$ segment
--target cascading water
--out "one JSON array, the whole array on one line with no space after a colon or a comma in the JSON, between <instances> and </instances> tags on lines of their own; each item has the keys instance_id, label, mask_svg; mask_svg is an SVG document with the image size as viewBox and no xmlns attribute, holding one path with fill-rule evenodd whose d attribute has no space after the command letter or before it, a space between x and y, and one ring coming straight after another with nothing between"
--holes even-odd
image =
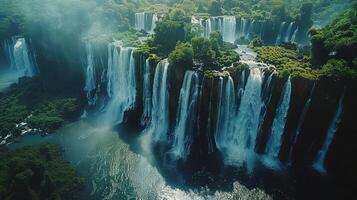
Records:
<instances>
[{"instance_id":1,"label":"cascading water","mask_svg":"<svg viewBox=\"0 0 357 200\"><path fill-rule=\"evenodd\" d=\"M174 133L174 138L173 143L172 152L176 159L186 159L189 152L192 139L193 132L195 124L195 120L197 113L197 108L198 98L200 90L199 79L197 72L191 71L186 71L182 87L180 92L178 112L176 121L176 125Z\"/></svg>"},{"instance_id":2,"label":"cascading water","mask_svg":"<svg viewBox=\"0 0 357 200\"><path fill-rule=\"evenodd\" d=\"M324 162L326 159L327 153L330 146L332 142L334 137L342 118L343 112L343 105L344 95L340 97L337 109L329 127L325 141L322 147L319 152L318 152L313 165L314 168L321 173L325 173L326 171L324 166Z\"/></svg>"},{"instance_id":3,"label":"cascading water","mask_svg":"<svg viewBox=\"0 0 357 200\"><path fill-rule=\"evenodd\" d=\"M143 125L147 125L149 120L150 120L151 114L152 101L151 94L151 71L150 66L149 59L146 59L145 64L144 62L143 77L143 113L141 121L142 126Z\"/></svg>"},{"instance_id":4,"label":"cascading water","mask_svg":"<svg viewBox=\"0 0 357 200\"><path fill-rule=\"evenodd\" d=\"M284 41L285 42L289 42L291 38L290 36L292 35L291 31L292 33L292 28L294 23L292 21L289 25L287 30L285 34Z\"/></svg>"},{"instance_id":5,"label":"cascading water","mask_svg":"<svg viewBox=\"0 0 357 200\"><path fill-rule=\"evenodd\" d=\"M29 47L24 38L16 38L14 37L9 40L6 40L4 46L5 53L9 64L8 67L4 68L3 71L0 67L0 92L5 91L9 88L11 84L16 83L20 77L31 77L35 76L38 72L35 57L33 52L31 52Z\"/></svg>"},{"instance_id":6,"label":"cascading water","mask_svg":"<svg viewBox=\"0 0 357 200\"><path fill-rule=\"evenodd\" d=\"M280 26L278 35L276 40L275 45L279 45L281 42L284 36L283 35L284 33L283 32L286 22L282 22Z\"/></svg>"},{"instance_id":7,"label":"cascading water","mask_svg":"<svg viewBox=\"0 0 357 200\"><path fill-rule=\"evenodd\" d=\"M222 31L223 39L225 42L234 43L236 39L236 17L234 16L224 16L223 19L223 24L221 28L222 28L221 33Z\"/></svg>"},{"instance_id":8,"label":"cascading water","mask_svg":"<svg viewBox=\"0 0 357 200\"><path fill-rule=\"evenodd\" d=\"M240 25L240 37L245 37L246 33L247 25L248 21L244 18L241 18Z\"/></svg>"},{"instance_id":9,"label":"cascading water","mask_svg":"<svg viewBox=\"0 0 357 200\"><path fill-rule=\"evenodd\" d=\"M225 42L234 43L236 39L236 17L234 16L225 16L221 17L212 17L205 20L204 25L204 31L203 36L205 37L209 37L210 33L214 31L218 31L222 33L223 39Z\"/></svg>"},{"instance_id":10,"label":"cascading water","mask_svg":"<svg viewBox=\"0 0 357 200\"><path fill-rule=\"evenodd\" d=\"M153 13L152 16L151 23L151 27L149 31L150 34L154 34L154 30L156 27L156 22L158 21L158 17L156 13Z\"/></svg>"},{"instance_id":11,"label":"cascading water","mask_svg":"<svg viewBox=\"0 0 357 200\"><path fill-rule=\"evenodd\" d=\"M260 121L260 113L263 106L263 102L261 96L263 78L261 70L258 68L251 68L250 72L241 102L236 120L235 126L236 132L235 136L233 136L233 142L236 143L238 148L253 150L255 146L255 141L257 134L258 128Z\"/></svg>"},{"instance_id":12,"label":"cascading water","mask_svg":"<svg viewBox=\"0 0 357 200\"><path fill-rule=\"evenodd\" d=\"M84 91L86 92L87 100L89 105L95 105L97 100L96 87L96 80L97 80L96 76L94 58L92 47L90 43L86 43L86 52L87 56L86 61L86 73L85 86Z\"/></svg>"},{"instance_id":13,"label":"cascading water","mask_svg":"<svg viewBox=\"0 0 357 200\"><path fill-rule=\"evenodd\" d=\"M237 107L235 94L234 85L232 78L229 76L226 80L225 87L224 85L223 78L220 79L219 86L219 93L220 99L219 97L218 111L215 140L217 148L222 152L227 148L229 147L229 138L226 137L233 132L232 127L233 129L233 123L232 119L236 116L236 112L235 111Z\"/></svg>"},{"instance_id":14,"label":"cascading water","mask_svg":"<svg viewBox=\"0 0 357 200\"><path fill-rule=\"evenodd\" d=\"M136 93L135 66L133 54L133 49L120 46L119 42L115 42L108 45L108 59L107 82L107 94L110 99L107 106L105 111L108 121L112 124L119 124L123 122L124 118L124 113L131 109L135 107Z\"/></svg>"},{"instance_id":15,"label":"cascading water","mask_svg":"<svg viewBox=\"0 0 357 200\"><path fill-rule=\"evenodd\" d=\"M158 15L155 13L150 13L142 12L140 13L135 13L135 29L138 30L143 30L151 34L153 34L156 26L156 22L158 21Z\"/></svg>"},{"instance_id":16,"label":"cascading water","mask_svg":"<svg viewBox=\"0 0 357 200\"><path fill-rule=\"evenodd\" d=\"M283 95L280 101L280 104L276 111L275 117L272 125L270 138L269 139L267 143L266 149L266 153L269 157L274 158L278 158L279 153L282 142L282 135L283 135L287 117L290 104L291 94L291 89L292 87L290 78L289 78L286 83L284 88Z\"/></svg>"},{"instance_id":17,"label":"cascading water","mask_svg":"<svg viewBox=\"0 0 357 200\"><path fill-rule=\"evenodd\" d=\"M298 33L299 29L298 26L293 33L292 37L291 38L291 42L295 42L297 33Z\"/></svg>"},{"instance_id":18,"label":"cascading water","mask_svg":"<svg viewBox=\"0 0 357 200\"><path fill-rule=\"evenodd\" d=\"M143 12L141 13L135 13L135 28L138 30L146 30L145 27L145 13Z\"/></svg>"},{"instance_id":19,"label":"cascading water","mask_svg":"<svg viewBox=\"0 0 357 200\"><path fill-rule=\"evenodd\" d=\"M251 38L254 30L255 28L255 20L252 20L249 27L248 31L245 36L245 38Z\"/></svg>"},{"instance_id":20,"label":"cascading water","mask_svg":"<svg viewBox=\"0 0 357 200\"><path fill-rule=\"evenodd\" d=\"M31 77L37 74L37 69L34 55L32 54L31 53L29 49L26 41L25 38L12 38L11 42L9 42L5 45L8 53L8 57L10 60L11 68L14 72L15 70L18 75L18 77L27 76L27 77Z\"/></svg>"},{"instance_id":21,"label":"cascading water","mask_svg":"<svg viewBox=\"0 0 357 200\"><path fill-rule=\"evenodd\" d=\"M153 87L152 106L151 121L150 125L146 131L152 136L151 139L155 142L166 141L168 128L169 128L168 93L168 70L169 64L166 58L157 64L155 72Z\"/></svg>"}]
</instances>

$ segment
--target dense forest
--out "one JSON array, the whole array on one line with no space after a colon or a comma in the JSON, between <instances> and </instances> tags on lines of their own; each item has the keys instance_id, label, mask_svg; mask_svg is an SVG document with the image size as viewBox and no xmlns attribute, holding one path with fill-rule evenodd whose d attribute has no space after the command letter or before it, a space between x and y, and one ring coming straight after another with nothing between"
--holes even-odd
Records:
<instances>
[{"instance_id":1,"label":"dense forest","mask_svg":"<svg viewBox=\"0 0 357 200\"><path fill-rule=\"evenodd\" d=\"M60 146L46 144L14 148L17 143L28 142L27 137L42 136L52 142L52 135L63 135L72 124L95 118L100 126L87 130L75 130L76 134L89 133L103 128L114 129L130 147L131 151L147 158L171 187L189 191L204 187L214 191L225 191L225 185L232 185L237 180L250 189L259 188L268 194L259 199L283 199L350 198L357 182L354 135L357 130L353 122L357 97L357 2L353 0L124 0L0 0L0 195L0 199L87 199L83 192L91 188L90 199L176 199L175 196L139 196L138 185L126 190L135 193L126 196L116 186L119 178L108 179L117 169L110 168L108 177L103 176L99 183L92 177L81 171L83 163L103 163L96 170L104 173L106 166L113 162L122 163L114 158L99 158L92 152L80 159L67 161ZM309 196L309 184L321 185ZM227 199L222 197L200 196L204 199ZM229 199L244 198L239 193ZM74 151L79 149L67 147L63 150ZM250 175L252 159L254 175ZM89 158L100 160L82 161ZM197 199L186 196L182 199ZM331 192L323 194L325 188ZM305 184L310 177L313 181ZM101 190L99 184L106 188Z\"/></svg>"}]
</instances>

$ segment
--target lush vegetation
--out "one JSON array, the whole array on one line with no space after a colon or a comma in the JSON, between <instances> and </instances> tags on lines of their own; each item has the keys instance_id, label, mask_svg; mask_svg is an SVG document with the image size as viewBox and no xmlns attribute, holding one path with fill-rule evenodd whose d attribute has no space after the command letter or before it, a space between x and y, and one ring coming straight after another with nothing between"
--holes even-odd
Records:
<instances>
[{"instance_id":1,"label":"lush vegetation","mask_svg":"<svg viewBox=\"0 0 357 200\"><path fill-rule=\"evenodd\" d=\"M13 85L9 93L2 96L0 96L0 120L0 137L3 138L9 134L12 135L12 139L20 134L24 127L18 125L22 122L28 123L28 128L35 129L33 128L39 129L45 132L50 132L61 126L66 121L74 119L79 115L81 104L77 97L69 95L58 96L47 91L41 80L37 78L36 79L22 78L18 84Z\"/></svg>"},{"instance_id":2,"label":"lush vegetation","mask_svg":"<svg viewBox=\"0 0 357 200\"><path fill-rule=\"evenodd\" d=\"M0 150L0 199L9 200L23 199L34 200L54 199L58 200L63 199L69 200L74 199L79 199L80 195L80 191L84 188L84 179L78 176L73 167L71 167L69 163L63 160L62 156L63 152L58 146L52 145L42 145L38 146L31 146L25 147L15 150L8 150L4 149Z\"/></svg>"},{"instance_id":3,"label":"lush vegetation","mask_svg":"<svg viewBox=\"0 0 357 200\"><path fill-rule=\"evenodd\" d=\"M317 79L318 77L317 71L314 71L311 67L310 63L309 63L307 58L295 51L283 48L284 47L257 47L256 50L258 54L257 58L259 61L274 65L282 76L290 75L293 77L300 76L304 77L308 79Z\"/></svg>"}]
</instances>

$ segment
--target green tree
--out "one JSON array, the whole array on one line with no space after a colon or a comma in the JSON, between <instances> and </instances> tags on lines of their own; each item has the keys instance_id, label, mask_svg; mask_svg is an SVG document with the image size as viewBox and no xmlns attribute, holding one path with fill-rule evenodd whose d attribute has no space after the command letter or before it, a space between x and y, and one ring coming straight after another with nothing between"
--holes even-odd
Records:
<instances>
[{"instance_id":1,"label":"green tree","mask_svg":"<svg viewBox=\"0 0 357 200\"><path fill-rule=\"evenodd\" d=\"M216 0L212 1L212 2L209 9L209 13L214 16L217 16L222 15L222 5L220 1L219 0Z\"/></svg>"},{"instance_id":2,"label":"green tree","mask_svg":"<svg viewBox=\"0 0 357 200\"><path fill-rule=\"evenodd\" d=\"M176 46L174 51L172 51L169 55L169 62L172 66L177 67L181 67L185 69L189 69L192 67L193 63L193 49L190 43L183 43L179 42Z\"/></svg>"},{"instance_id":3,"label":"green tree","mask_svg":"<svg viewBox=\"0 0 357 200\"><path fill-rule=\"evenodd\" d=\"M166 19L158 23L155 29L155 33L156 33L154 37L153 45L157 48L158 54L165 57L166 56L173 50L174 50L176 45L178 41L184 41L185 39L185 27L183 23L179 23L179 22L168 19Z\"/></svg>"},{"instance_id":4,"label":"green tree","mask_svg":"<svg viewBox=\"0 0 357 200\"><path fill-rule=\"evenodd\" d=\"M197 61L201 63L207 68L208 68L212 67L215 56L215 53L212 48L211 42L209 39L202 37L194 37L193 39L192 37L191 43L193 48L194 58Z\"/></svg>"}]
</instances>

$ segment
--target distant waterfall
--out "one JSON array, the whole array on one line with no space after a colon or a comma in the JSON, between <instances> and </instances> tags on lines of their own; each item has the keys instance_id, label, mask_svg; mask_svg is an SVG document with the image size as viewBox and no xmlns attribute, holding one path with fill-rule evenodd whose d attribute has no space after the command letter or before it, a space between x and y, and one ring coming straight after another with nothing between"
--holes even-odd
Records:
<instances>
[{"instance_id":1,"label":"distant waterfall","mask_svg":"<svg viewBox=\"0 0 357 200\"><path fill-rule=\"evenodd\" d=\"M225 42L234 43L236 39L236 17L234 16L225 16L221 17L213 17L209 18L204 21L204 31L203 36L208 37L209 37L210 33L214 31L218 31L222 33L223 39Z\"/></svg>"},{"instance_id":2,"label":"distant waterfall","mask_svg":"<svg viewBox=\"0 0 357 200\"><path fill-rule=\"evenodd\" d=\"M236 17L234 16L224 16L223 19L223 23L221 33L222 31L223 39L225 42L234 43L236 39Z\"/></svg>"},{"instance_id":3,"label":"distant waterfall","mask_svg":"<svg viewBox=\"0 0 357 200\"><path fill-rule=\"evenodd\" d=\"M166 58L158 64L156 68L155 73L153 87L152 106L152 110L151 117L152 117L150 125L146 131L152 135L153 142L166 141L167 137L167 133L169 126L168 96L168 70L169 64Z\"/></svg>"},{"instance_id":4,"label":"distant waterfall","mask_svg":"<svg viewBox=\"0 0 357 200\"><path fill-rule=\"evenodd\" d=\"M135 16L135 29L138 30L143 30L151 34L153 34L156 26L156 22L158 21L158 17L156 13L150 13L142 12L140 13L136 13Z\"/></svg>"},{"instance_id":5,"label":"distant waterfall","mask_svg":"<svg viewBox=\"0 0 357 200\"><path fill-rule=\"evenodd\" d=\"M292 35L292 28L294 23L292 21L289 25L287 30L285 34L284 41L285 42L289 42L291 38L290 36Z\"/></svg>"},{"instance_id":6,"label":"distant waterfall","mask_svg":"<svg viewBox=\"0 0 357 200\"><path fill-rule=\"evenodd\" d=\"M186 71L182 87L180 92L178 112L176 121L176 125L174 133L174 138L173 143L172 152L175 157L179 159L185 159L189 152L190 147L192 140L192 136L194 133L195 119L197 112L197 108L198 98L200 90L199 79L197 72L190 71Z\"/></svg>"},{"instance_id":7,"label":"distant waterfall","mask_svg":"<svg viewBox=\"0 0 357 200\"><path fill-rule=\"evenodd\" d=\"M25 38L13 38L5 44L5 49L7 50L9 61L10 59L10 66L11 70L15 71L18 77L27 76L27 77L31 77L37 74L37 70L36 61L34 55L30 50L26 41Z\"/></svg>"},{"instance_id":8,"label":"distant waterfall","mask_svg":"<svg viewBox=\"0 0 357 200\"><path fill-rule=\"evenodd\" d=\"M215 141L218 149L223 153L224 149L229 147L230 138L233 136L233 119L236 115L237 104L236 99L233 80L230 76L226 79L225 84L223 78L220 79L219 86L219 97L217 121Z\"/></svg>"},{"instance_id":9,"label":"distant waterfall","mask_svg":"<svg viewBox=\"0 0 357 200\"><path fill-rule=\"evenodd\" d=\"M343 112L343 105L344 95L340 97L337 109L329 127L325 141L322 147L318 153L315 159L313 166L317 171L324 173L325 171L324 165L324 161L326 160L327 153L330 146L338 129L338 127L341 121Z\"/></svg>"},{"instance_id":10,"label":"distant waterfall","mask_svg":"<svg viewBox=\"0 0 357 200\"><path fill-rule=\"evenodd\" d=\"M252 20L249 26L248 32L246 33L245 38L251 38L255 28L255 20Z\"/></svg>"},{"instance_id":11,"label":"distant waterfall","mask_svg":"<svg viewBox=\"0 0 357 200\"><path fill-rule=\"evenodd\" d=\"M275 45L279 45L281 42L284 36L284 30L283 32L286 22L282 22L280 26L278 35L276 40Z\"/></svg>"},{"instance_id":12,"label":"distant waterfall","mask_svg":"<svg viewBox=\"0 0 357 200\"><path fill-rule=\"evenodd\" d=\"M284 89L282 98L281 98L279 107L277 108L275 117L272 125L270 138L269 139L267 143L266 149L266 153L269 157L276 158L278 157L280 150L280 149L282 142L282 135L283 135L287 117L290 104L291 94L291 89L292 87L290 78L289 78L286 83Z\"/></svg>"},{"instance_id":13,"label":"distant waterfall","mask_svg":"<svg viewBox=\"0 0 357 200\"><path fill-rule=\"evenodd\" d=\"M152 100L151 94L152 90L151 83L151 70L149 60L147 58L144 64L143 75L143 113L141 121L142 126L143 125L147 125L148 121L149 121L151 116Z\"/></svg>"},{"instance_id":14,"label":"distant waterfall","mask_svg":"<svg viewBox=\"0 0 357 200\"><path fill-rule=\"evenodd\" d=\"M94 57L92 47L90 43L86 43L86 67L85 86L84 91L86 92L87 100L89 105L95 105L96 101L97 101L96 86L96 81L97 79L95 69Z\"/></svg>"},{"instance_id":15,"label":"distant waterfall","mask_svg":"<svg viewBox=\"0 0 357 200\"><path fill-rule=\"evenodd\" d=\"M299 30L298 26L293 33L292 37L291 38L291 42L295 42L296 41L296 37L297 33Z\"/></svg>"},{"instance_id":16,"label":"distant waterfall","mask_svg":"<svg viewBox=\"0 0 357 200\"><path fill-rule=\"evenodd\" d=\"M119 46L116 41L113 43L108 45L108 59L107 82L107 94L110 99L108 104L106 108L106 112L108 119L111 123L116 124L122 123L124 119L124 112L131 109L135 106L136 92L135 65L133 55L133 49Z\"/></svg>"},{"instance_id":17,"label":"distant waterfall","mask_svg":"<svg viewBox=\"0 0 357 200\"><path fill-rule=\"evenodd\" d=\"M151 27L149 32L150 34L154 34L154 30L156 27L156 22L158 21L158 17L156 13L154 13L153 15L152 13Z\"/></svg>"},{"instance_id":18,"label":"distant waterfall","mask_svg":"<svg viewBox=\"0 0 357 200\"><path fill-rule=\"evenodd\" d=\"M315 88L315 82L311 90L308 98L305 104L301 114L299 118L299 119L295 133L293 136L291 145L290 146L289 155L289 159L288 157L289 162L292 162L292 153L295 145L300 134L303 123L305 119L305 117L310 107L312 98Z\"/></svg>"},{"instance_id":19,"label":"distant waterfall","mask_svg":"<svg viewBox=\"0 0 357 200\"><path fill-rule=\"evenodd\" d=\"M246 35L247 30L247 26L248 20L244 19L246 18L241 18L240 23L240 37L245 37Z\"/></svg>"}]
</instances>

